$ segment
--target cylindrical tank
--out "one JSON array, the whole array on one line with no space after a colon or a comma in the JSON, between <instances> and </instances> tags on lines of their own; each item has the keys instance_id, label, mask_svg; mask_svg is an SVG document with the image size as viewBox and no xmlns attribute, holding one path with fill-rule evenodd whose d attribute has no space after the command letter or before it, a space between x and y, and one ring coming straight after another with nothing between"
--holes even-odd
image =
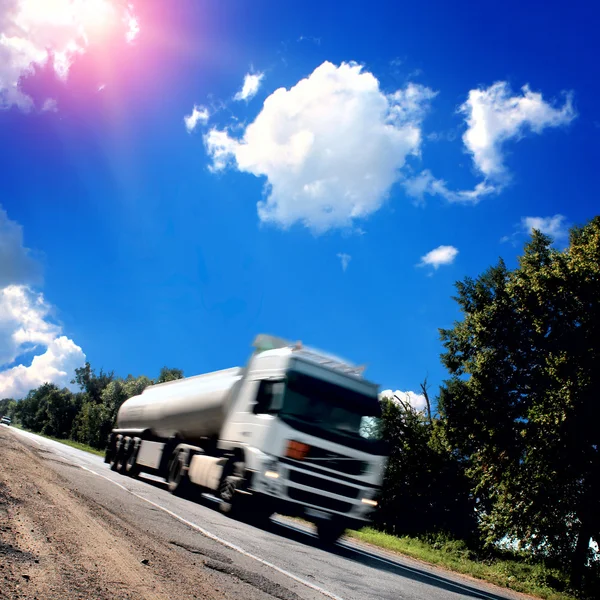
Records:
<instances>
[{"instance_id":1,"label":"cylindrical tank","mask_svg":"<svg viewBox=\"0 0 600 600\"><path fill-rule=\"evenodd\" d=\"M165 439L177 434L185 440L195 440L218 435L225 420L231 404L233 387L242 378L243 368L234 368L150 386L141 394L128 399L120 408L117 415L116 429L127 430L149 430L155 435Z\"/></svg>"}]
</instances>

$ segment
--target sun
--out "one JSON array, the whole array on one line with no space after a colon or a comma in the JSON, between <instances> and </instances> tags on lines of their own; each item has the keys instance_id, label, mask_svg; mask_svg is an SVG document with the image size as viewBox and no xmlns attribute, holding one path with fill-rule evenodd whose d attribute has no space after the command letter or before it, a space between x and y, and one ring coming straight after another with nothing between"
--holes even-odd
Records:
<instances>
[{"instance_id":1,"label":"sun","mask_svg":"<svg viewBox=\"0 0 600 600\"><path fill-rule=\"evenodd\" d=\"M117 32L122 31L129 42L133 41L139 31L139 25L131 6L117 0L21 0L19 4L19 12L15 20L17 25L25 32L44 32L48 47L52 47L58 42L68 36L72 41L74 32L80 38L76 43L87 45L101 42Z\"/></svg>"}]
</instances>

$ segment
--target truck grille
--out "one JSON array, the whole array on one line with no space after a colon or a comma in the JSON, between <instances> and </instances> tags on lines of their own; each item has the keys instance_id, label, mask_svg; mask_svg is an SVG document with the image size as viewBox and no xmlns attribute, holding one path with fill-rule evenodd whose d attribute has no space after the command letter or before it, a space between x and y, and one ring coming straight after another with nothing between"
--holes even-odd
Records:
<instances>
[{"instance_id":1,"label":"truck grille","mask_svg":"<svg viewBox=\"0 0 600 600\"><path fill-rule=\"evenodd\" d=\"M304 460L308 463L351 475L360 475L365 473L368 468L368 463L357 459L352 459L331 451L315 447L311 447Z\"/></svg>"},{"instance_id":2,"label":"truck grille","mask_svg":"<svg viewBox=\"0 0 600 600\"><path fill-rule=\"evenodd\" d=\"M352 504L328 497L298 489L289 487L288 490L288 494L290 498L306 504L310 504L315 506L343 513L349 512L352 507Z\"/></svg>"},{"instance_id":3,"label":"truck grille","mask_svg":"<svg viewBox=\"0 0 600 600\"><path fill-rule=\"evenodd\" d=\"M358 496L359 492L358 488L338 483L324 478L306 474L295 470L290 469L288 473L289 480L294 483L317 489L341 496L343 496L354 499Z\"/></svg>"}]
</instances>

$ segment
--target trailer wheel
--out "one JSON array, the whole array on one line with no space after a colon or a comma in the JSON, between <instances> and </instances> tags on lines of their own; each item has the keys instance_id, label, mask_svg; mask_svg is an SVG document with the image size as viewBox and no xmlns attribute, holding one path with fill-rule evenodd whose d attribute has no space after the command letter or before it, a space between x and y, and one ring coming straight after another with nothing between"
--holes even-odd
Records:
<instances>
[{"instance_id":1,"label":"trailer wheel","mask_svg":"<svg viewBox=\"0 0 600 600\"><path fill-rule=\"evenodd\" d=\"M176 450L173 454L169 466L167 481L169 491L173 494L180 497L184 497L189 494L191 487L191 483L187 474L189 452L184 450Z\"/></svg>"},{"instance_id":2,"label":"trailer wheel","mask_svg":"<svg viewBox=\"0 0 600 600\"><path fill-rule=\"evenodd\" d=\"M344 533L346 528L344 524L334 521L321 521L316 524L319 541L325 546L333 546Z\"/></svg>"},{"instance_id":3,"label":"trailer wheel","mask_svg":"<svg viewBox=\"0 0 600 600\"><path fill-rule=\"evenodd\" d=\"M137 477L140 473L140 465L137 464L137 456L140 449L141 442L133 437L129 443L129 448L127 451L127 457L123 466L123 472L125 475L129 475L129 477Z\"/></svg>"},{"instance_id":4,"label":"trailer wheel","mask_svg":"<svg viewBox=\"0 0 600 600\"><path fill-rule=\"evenodd\" d=\"M125 474L125 466L128 459L129 454L131 446L131 437L124 437L121 441L118 453L117 452L115 472L116 471L121 474Z\"/></svg>"},{"instance_id":5,"label":"trailer wheel","mask_svg":"<svg viewBox=\"0 0 600 600\"><path fill-rule=\"evenodd\" d=\"M115 436L112 432L108 437L108 440L105 452L104 462L108 464L111 464L111 460L113 455L114 455L114 440Z\"/></svg>"},{"instance_id":6,"label":"trailer wheel","mask_svg":"<svg viewBox=\"0 0 600 600\"><path fill-rule=\"evenodd\" d=\"M120 463L120 457L123 451L123 440L121 435L119 435L115 438L113 452L111 452L109 461L110 467L112 471L118 471L119 461Z\"/></svg>"}]
</instances>

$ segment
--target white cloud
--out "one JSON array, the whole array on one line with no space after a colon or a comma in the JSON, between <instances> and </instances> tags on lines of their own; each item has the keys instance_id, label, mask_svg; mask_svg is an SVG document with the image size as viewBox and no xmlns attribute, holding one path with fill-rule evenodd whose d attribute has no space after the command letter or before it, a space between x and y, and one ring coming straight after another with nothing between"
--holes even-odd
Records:
<instances>
[{"instance_id":1,"label":"white cloud","mask_svg":"<svg viewBox=\"0 0 600 600\"><path fill-rule=\"evenodd\" d=\"M440 196L453 203L466 203L475 204L479 202L483 197L499 193L501 188L486 181L482 181L477 184L473 190L466 190L454 191L449 189L445 181L440 179L436 179L429 170L424 170L418 175L404 180L402 184L407 194L420 202L424 200L424 195L436 196Z\"/></svg>"},{"instance_id":2,"label":"white cloud","mask_svg":"<svg viewBox=\"0 0 600 600\"><path fill-rule=\"evenodd\" d=\"M509 175L504 164L503 146L507 141L521 139L528 131L539 134L546 128L566 125L574 119L576 114L573 108L571 95L567 94L564 104L560 107L556 107L544 101L540 93L532 92L527 85L523 87L521 95L512 96L508 82L497 82L488 88L470 90L467 100L461 106L459 110L465 117L467 128L462 138L467 150L472 156L475 166L484 178L471 190L462 190L456 191L449 189L445 181L437 178L427 169L403 182L403 186L407 194L419 202L423 201L425 196L441 196L450 202L475 204L485 197L500 193L509 180Z\"/></svg>"},{"instance_id":3,"label":"white cloud","mask_svg":"<svg viewBox=\"0 0 600 600\"><path fill-rule=\"evenodd\" d=\"M13 363L20 355L33 350L40 350L28 366L21 364L0 371L0 397L22 397L31 389L45 382L51 382L61 386L67 385L73 373L74 368L83 365L85 361L85 355L80 347L63 335L61 327L51 320L52 308L45 300L42 294L22 285L10 285L0 290L0 365Z\"/></svg>"},{"instance_id":4,"label":"white cloud","mask_svg":"<svg viewBox=\"0 0 600 600\"><path fill-rule=\"evenodd\" d=\"M140 33L140 29L139 22L137 18L131 11L131 4L124 16L124 21L127 26L127 30L125 36L128 43L133 43Z\"/></svg>"},{"instance_id":5,"label":"white cloud","mask_svg":"<svg viewBox=\"0 0 600 600\"><path fill-rule=\"evenodd\" d=\"M73 378L74 370L84 364L86 358L81 348L68 338L63 335L49 342L45 352L34 357L29 366L21 365L0 372L0 397L22 398L31 390L46 382L53 383L60 387L66 387L73 388L70 382Z\"/></svg>"},{"instance_id":6,"label":"white cloud","mask_svg":"<svg viewBox=\"0 0 600 600\"><path fill-rule=\"evenodd\" d=\"M505 142L512 139L520 139L529 131L538 134L547 128L565 125L571 122L576 116L572 103L571 94L567 94L564 104L559 108L543 100L541 93L531 91L528 85L523 86L520 94L512 96L508 82L498 82L486 89L474 89L469 92L468 99L459 109L465 116L468 127L462 138L467 150L471 153L476 167L484 176L499 181L504 181L507 175L502 148Z\"/></svg>"},{"instance_id":7,"label":"white cloud","mask_svg":"<svg viewBox=\"0 0 600 600\"><path fill-rule=\"evenodd\" d=\"M342 269L345 273L349 265L350 261L352 257L348 254L344 253L338 253L337 256L339 258L341 262Z\"/></svg>"},{"instance_id":8,"label":"white cloud","mask_svg":"<svg viewBox=\"0 0 600 600\"><path fill-rule=\"evenodd\" d=\"M387 389L380 392L379 397L380 399L385 398L398 402L398 398L404 403L409 405L417 411L425 411L427 406L425 396L411 391L404 391Z\"/></svg>"},{"instance_id":9,"label":"white cloud","mask_svg":"<svg viewBox=\"0 0 600 600\"><path fill-rule=\"evenodd\" d=\"M286 228L298 221L318 234L332 228L350 226L355 219L363 218L378 210L387 197L391 187L400 177L400 171L408 156L419 154L421 139L421 121L434 92L423 86L410 84L404 89L388 95L380 90L378 79L355 63L343 63L338 67L326 61L308 76L289 89L279 88L267 98L259 115L245 130L241 139L232 138L228 131L213 129L204 137L207 150L213 161L213 170L220 170L230 165L244 172L266 177L266 199L257 204L259 219Z\"/></svg>"},{"instance_id":10,"label":"white cloud","mask_svg":"<svg viewBox=\"0 0 600 600\"><path fill-rule=\"evenodd\" d=\"M19 87L20 78L32 73L35 66L43 66L53 56L53 68L58 78L65 79L76 56L82 54L92 45L106 40L111 32L121 30L128 41L133 41L140 29L131 8L116 0L0 0L0 109L15 105L25 110L32 107L33 101Z\"/></svg>"},{"instance_id":11,"label":"white cloud","mask_svg":"<svg viewBox=\"0 0 600 600\"><path fill-rule=\"evenodd\" d=\"M560 214L555 214L557 215L546 217L523 217L521 220L521 227L525 232L530 233L535 229L555 239L564 238L568 236L568 227L566 221L566 217Z\"/></svg>"},{"instance_id":12,"label":"white cloud","mask_svg":"<svg viewBox=\"0 0 600 600\"><path fill-rule=\"evenodd\" d=\"M546 217L522 217L519 223L514 226L514 231L512 234L503 236L500 240L501 243L509 242L515 247L523 237L530 234L536 229L549 236L556 242L567 238L569 233L568 228L568 224L565 216L560 214Z\"/></svg>"},{"instance_id":13,"label":"white cloud","mask_svg":"<svg viewBox=\"0 0 600 600\"><path fill-rule=\"evenodd\" d=\"M452 264L459 252L458 249L452 246L446 246L442 245L432 250L423 256L418 266L431 266L437 270L440 266Z\"/></svg>"},{"instance_id":14,"label":"white cloud","mask_svg":"<svg viewBox=\"0 0 600 600\"><path fill-rule=\"evenodd\" d=\"M247 101L253 98L257 93L264 78L264 73L249 73L245 75L242 89L234 95L234 100L239 101Z\"/></svg>"},{"instance_id":15,"label":"white cloud","mask_svg":"<svg viewBox=\"0 0 600 600\"><path fill-rule=\"evenodd\" d=\"M184 122L187 130L190 134L195 129L198 124L204 125L208 122L209 118L209 112L207 108L203 106L199 105L194 105L193 109L191 114L184 117Z\"/></svg>"},{"instance_id":16,"label":"white cloud","mask_svg":"<svg viewBox=\"0 0 600 600\"><path fill-rule=\"evenodd\" d=\"M52 319L53 307L47 303L42 294L33 290L29 285L41 281L40 269L23 243L22 227L8 218L4 210L0 207L0 367L11 365L21 356L33 352L37 353L29 365L19 364L0 371L0 397L22 397L31 389L47 381L65 386L72 376L73 370L85 362L85 356L79 346L63 335L62 328Z\"/></svg>"},{"instance_id":17,"label":"white cloud","mask_svg":"<svg viewBox=\"0 0 600 600\"><path fill-rule=\"evenodd\" d=\"M40 269L31 256L31 251L24 246L22 227L17 223L9 219L5 211L0 206L0 288L16 283L34 283L40 280Z\"/></svg>"}]
</instances>

